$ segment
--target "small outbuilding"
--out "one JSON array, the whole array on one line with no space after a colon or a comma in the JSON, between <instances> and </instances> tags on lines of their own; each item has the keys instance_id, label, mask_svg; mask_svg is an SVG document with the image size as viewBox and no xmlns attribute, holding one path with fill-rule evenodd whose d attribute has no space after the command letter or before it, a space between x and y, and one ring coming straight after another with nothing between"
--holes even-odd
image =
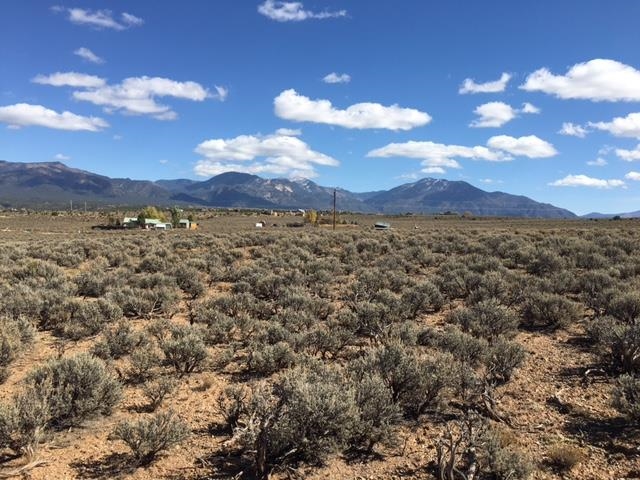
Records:
<instances>
[{"instance_id":1,"label":"small outbuilding","mask_svg":"<svg viewBox=\"0 0 640 480\"><path fill-rule=\"evenodd\" d=\"M196 230L198 226L198 224L188 219L180 219L178 223L177 228L192 230Z\"/></svg>"}]
</instances>

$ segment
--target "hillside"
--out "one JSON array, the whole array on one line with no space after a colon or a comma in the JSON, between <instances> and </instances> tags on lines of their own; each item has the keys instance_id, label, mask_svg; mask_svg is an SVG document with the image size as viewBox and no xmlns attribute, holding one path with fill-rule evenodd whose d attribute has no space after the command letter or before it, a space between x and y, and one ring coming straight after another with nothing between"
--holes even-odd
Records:
<instances>
[{"instance_id":1,"label":"hillside","mask_svg":"<svg viewBox=\"0 0 640 480\"><path fill-rule=\"evenodd\" d=\"M330 210L333 206L334 188L321 186L308 179L267 179L245 173L227 172L203 181L184 179L152 181L111 178L86 171L69 167L59 162L37 163L16 163L0 161L0 204L9 207L63 208L71 202L88 202L92 205L188 205L209 207ZM575 218L572 212L522 196L508 194L503 192L487 192L462 181L425 178L416 182L401 185L386 191L355 193L339 188L335 189L338 210L368 213L413 213L432 214L446 211L486 216L558 218Z\"/></svg>"}]
</instances>

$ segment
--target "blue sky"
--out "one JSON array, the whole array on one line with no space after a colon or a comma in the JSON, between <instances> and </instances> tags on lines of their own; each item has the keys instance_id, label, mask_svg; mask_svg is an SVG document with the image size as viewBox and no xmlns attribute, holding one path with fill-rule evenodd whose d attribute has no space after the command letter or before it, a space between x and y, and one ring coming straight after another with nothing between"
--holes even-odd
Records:
<instances>
[{"instance_id":1,"label":"blue sky","mask_svg":"<svg viewBox=\"0 0 640 480\"><path fill-rule=\"evenodd\" d=\"M536 2L447 0L349 1L202 0L175 3L152 1L53 1L5 0L0 7L0 159L23 162L60 160L71 166L110 176L143 179L178 178L204 179L225 171L245 171L267 177L308 177L320 184L362 191L385 189L427 176L467 181L481 188L524 195L580 213L640 210L640 94L640 3L631 1L541 0Z\"/></svg>"}]
</instances>

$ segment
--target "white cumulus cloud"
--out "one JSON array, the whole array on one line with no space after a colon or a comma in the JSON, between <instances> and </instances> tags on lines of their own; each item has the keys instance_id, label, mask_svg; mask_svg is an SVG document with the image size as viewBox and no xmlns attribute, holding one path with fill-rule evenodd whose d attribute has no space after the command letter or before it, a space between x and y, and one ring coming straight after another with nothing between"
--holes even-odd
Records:
<instances>
[{"instance_id":1,"label":"white cumulus cloud","mask_svg":"<svg viewBox=\"0 0 640 480\"><path fill-rule=\"evenodd\" d=\"M126 12L121 13L121 18L124 24L128 26L139 26L143 24L144 24L144 20L140 18Z\"/></svg>"},{"instance_id":2,"label":"white cumulus cloud","mask_svg":"<svg viewBox=\"0 0 640 480\"><path fill-rule=\"evenodd\" d=\"M497 180L489 178L482 178L484 179L479 179L480 182L486 184L490 185L497 184L501 184L505 183L501 180Z\"/></svg>"},{"instance_id":3,"label":"white cumulus cloud","mask_svg":"<svg viewBox=\"0 0 640 480\"><path fill-rule=\"evenodd\" d=\"M229 139L212 139L204 141L196 147L195 152L203 156L197 163L194 170L197 175L204 176L211 176L226 172L233 171L255 174L273 174L283 176L312 178L318 175L315 169L315 165L330 166L339 166L339 161L327 155L313 150L303 141L295 136L278 133L264 136L256 135L243 135Z\"/></svg>"},{"instance_id":4,"label":"white cumulus cloud","mask_svg":"<svg viewBox=\"0 0 640 480\"><path fill-rule=\"evenodd\" d=\"M273 20L281 22L298 21L302 21L310 19L324 19L341 17L345 17L347 14L346 10L328 11L315 12L310 10L305 10L302 2L297 2L273 0L266 0L258 6L258 12L263 15Z\"/></svg>"},{"instance_id":5,"label":"white cumulus cloud","mask_svg":"<svg viewBox=\"0 0 640 480\"><path fill-rule=\"evenodd\" d=\"M589 61L573 65L565 75L555 75L546 68L542 68L529 75L524 84L519 87L527 91L538 91L553 95L562 99L585 99L593 101L640 101L640 71L628 65L609 59L594 59Z\"/></svg>"},{"instance_id":6,"label":"white cumulus cloud","mask_svg":"<svg viewBox=\"0 0 640 480\"><path fill-rule=\"evenodd\" d=\"M588 161L585 163L590 166L595 166L600 167L608 165L608 163L605 159L601 158L597 158L596 160Z\"/></svg>"},{"instance_id":7,"label":"white cumulus cloud","mask_svg":"<svg viewBox=\"0 0 640 480\"><path fill-rule=\"evenodd\" d=\"M65 11L69 14L68 20L77 25L83 25L98 29L111 29L121 31L135 26L139 26L144 23L143 19L129 13L124 12L120 14L120 17L114 16L113 12L109 10L94 10L79 8L65 8L57 6L51 9L57 13Z\"/></svg>"},{"instance_id":8,"label":"white cumulus cloud","mask_svg":"<svg viewBox=\"0 0 640 480\"><path fill-rule=\"evenodd\" d=\"M538 108L529 103L524 103L522 109L518 110L503 102L487 102L477 107L473 112L480 117L470 123L471 127L479 128L494 127L500 127L507 123L516 117L519 113L536 114L540 112Z\"/></svg>"},{"instance_id":9,"label":"white cumulus cloud","mask_svg":"<svg viewBox=\"0 0 640 480\"><path fill-rule=\"evenodd\" d=\"M622 187L625 185L624 181L616 179L602 179L594 178L581 174L579 175L568 175L563 178L550 183L547 185L561 187L588 187L602 189L608 189L618 187Z\"/></svg>"},{"instance_id":10,"label":"white cumulus cloud","mask_svg":"<svg viewBox=\"0 0 640 480\"><path fill-rule=\"evenodd\" d=\"M32 82L45 85L49 85L58 87L67 86L79 88L92 88L101 87L106 84L106 81L102 78L96 76L73 72L58 72L48 75L38 75L32 79Z\"/></svg>"},{"instance_id":11,"label":"white cumulus cloud","mask_svg":"<svg viewBox=\"0 0 640 480\"><path fill-rule=\"evenodd\" d=\"M640 181L640 172L630 171L625 176L625 178L634 181Z\"/></svg>"},{"instance_id":12,"label":"white cumulus cloud","mask_svg":"<svg viewBox=\"0 0 640 480\"><path fill-rule=\"evenodd\" d=\"M584 138L588 133L587 129L579 125L568 122L564 122L561 129L558 132L559 134L567 136L574 136L580 138Z\"/></svg>"},{"instance_id":13,"label":"white cumulus cloud","mask_svg":"<svg viewBox=\"0 0 640 480\"><path fill-rule=\"evenodd\" d=\"M470 78L465 79L459 90L459 94L491 93L497 93L502 92L505 90L508 83L511 78L511 75L503 72L499 80L479 84Z\"/></svg>"},{"instance_id":14,"label":"white cumulus cloud","mask_svg":"<svg viewBox=\"0 0 640 480\"><path fill-rule=\"evenodd\" d=\"M109 126L103 119L96 117L87 117L79 115L66 111L59 113L40 105L35 105L23 103L0 107L0 122L8 124L11 128L17 128L31 126L39 126L54 129L74 131L98 131Z\"/></svg>"},{"instance_id":15,"label":"white cumulus cloud","mask_svg":"<svg viewBox=\"0 0 640 480\"><path fill-rule=\"evenodd\" d=\"M278 135L287 136L300 136L303 132L299 129L280 128L276 130L276 134Z\"/></svg>"},{"instance_id":16,"label":"white cumulus cloud","mask_svg":"<svg viewBox=\"0 0 640 480\"><path fill-rule=\"evenodd\" d=\"M368 152L366 156L372 158L386 158L395 157L412 158L422 160L421 165L425 167L422 171L425 173L444 173L444 168L462 168L457 160L461 158L465 159L495 161L507 161L512 159L501 152L494 151L482 146L469 147L465 146L440 144L429 141L410 141L403 143L392 143L380 148Z\"/></svg>"},{"instance_id":17,"label":"white cumulus cloud","mask_svg":"<svg viewBox=\"0 0 640 480\"><path fill-rule=\"evenodd\" d=\"M101 64L105 63L104 59L103 59L97 55L89 49L85 47L81 47L77 49L72 53L78 56L89 62L96 64Z\"/></svg>"},{"instance_id":18,"label":"white cumulus cloud","mask_svg":"<svg viewBox=\"0 0 640 480\"><path fill-rule=\"evenodd\" d=\"M216 94L212 95L212 97L224 102L228 96L228 90L226 87L215 85L214 87L216 91Z\"/></svg>"},{"instance_id":19,"label":"white cumulus cloud","mask_svg":"<svg viewBox=\"0 0 640 480\"><path fill-rule=\"evenodd\" d=\"M432 174L443 174L447 172L444 168L436 166L425 166L427 167L421 169L421 173Z\"/></svg>"},{"instance_id":20,"label":"white cumulus cloud","mask_svg":"<svg viewBox=\"0 0 640 480\"><path fill-rule=\"evenodd\" d=\"M539 108L528 102L524 102L521 111L523 113L534 114L538 114L541 112L540 108Z\"/></svg>"},{"instance_id":21,"label":"white cumulus cloud","mask_svg":"<svg viewBox=\"0 0 640 480\"><path fill-rule=\"evenodd\" d=\"M640 138L640 112L636 113L631 113L624 117L617 117L609 122L589 122L589 126L598 130L607 131L613 135L619 137L623 137Z\"/></svg>"},{"instance_id":22,"label":"white cumulus cloud","mask_svg":"<svg viewBox=\"0 0 640 480\"><path fill-rule=\"evenodd\" d=\"M56 160L61 161L67 161L71 159L71 157L63 154L61 153L59 153L54 156L55 161Z\"/></svg>"},{"instance_id":23,"label":"white cumulus cloud","mask_svg":"<svg viewBox=\"0 0 640 480\"><path fill-rule=\"evenodd\" d=\"M551 144L533 135L516 138L505 135L500 135L489 138L487 145L491 148L501 150L516 156L524 156L530 158L545 158L554 156L558 153Z\"/></svg>"},{"instance_id":24,"label":"white cumulus cloud","mask_svg":"<svg viewBox=\"0 0 640 480\"><path fill-rule=\"evenodd\" d=\"M334 72L332 72L324 77L323 80L326 83L332 84L343 83L349 83L351 80L351 76L345 73L341 74L338 74Z\"/></svg>"},{"instance_id":25,"label":"white cumulus cloud","mask_svg":"<svg viewBox=\"0 0 640 480\"><path fill-rule=\"evenodd\" d=\"M473 112L480 117L471 122L470 126L478 128L493 127L500 127L516 117L517 111L507 104L502 102L491 102L478 106Z\"/></svg>"},{"instance_id":26,"label":"white cumulus cloud","mask_svg":"<svg viewBox=\"0 0 640 480\"><path fill-rule=\"evenodd\" d=\"M134 77L126 78L120 84L108 85L102 78L71 72L66 73L57 73L47 76L39 75L33 79L34 82L49 85L79 87L85 90L75 90L72 95L77 100L86 101L103 107L106 112L111 113L117 111L132 115L148 115L161 120L171 120L177 118L177 114L169 106L161 104L155 100L159 97L170 97L194 101L202 101L208 98L215 98L222 101L226 98L228 92L225 88L216 86L216 94L212 93L198 83L191 81L182 82L160 77Z\"/></svg>"},{"instance_id":27,"label":"white cumulus cloud","mask_svg":"<svg viewBox=\"0 0 640 480\"><path fill-rule=\"evenodd\" d=\"M336 109L329 100L312 100L305 96L298 94L293 88L282 92L274 100L275 113L278 117L289 120L327 124L356 129L372 129L376 128L392 130L409 130L416 127L425 125L431 121L431 117L426 113L415 109L398 107L398 105L386 106L376 103L360 103L352 105L343 110Z\"/></svg>"},{"instance_id":28,"label":"white cumulus cloud","mask_svg":"<svg viewBox=\"0 0 640 480\"><path fill-rule=\"evenodd\" d=\"M616 149L615 152L616 156L617 156L623 160L630 162L633 161L640 160L640 144L634 150L620 149Z\"/></svg>"}]
</instances>

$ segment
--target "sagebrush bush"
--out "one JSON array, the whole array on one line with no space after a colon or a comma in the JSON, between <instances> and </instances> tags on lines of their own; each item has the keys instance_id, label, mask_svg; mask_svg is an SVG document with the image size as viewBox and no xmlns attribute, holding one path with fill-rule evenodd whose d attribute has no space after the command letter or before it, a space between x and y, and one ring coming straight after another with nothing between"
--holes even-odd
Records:
<instances>
[{"instance_id":1,"label":"sagebrush bush","mask_svg":"<svg viewBox=\"0 0 640 480\"><path fill-rule=\"evenodd\" d=\"M296 360L296 355L292 347L286 341L279 341L273 345L258 343L251 346L247 359L247 366L249 371L263 375L269 375L276 372L294 365Z\"/></svg>"},{"instance_id":2,"label":"sagebrush bush","mask_svg":"<svg viewBox=\"0 0 640 480\"><path fill-rule=\"evenodd\" d=\"M142 337L135 333L129 322L125 321L121 321L114 326L104 331L103 339L95 344L93 348L93 353L97 356L104 359L110 358L117 359L132 352L137 345L142 341Z\"/></svg>"},{"instance_id":3,"label":"sagebrush bush","mask_svg":"<svg viewBox=\"0 0 640 480\"><path fill-rule=\"evenodd\" d=\"M522 307L522 324L527 327L532 328L547 328L556 329L565 327L576 321L580 318L580 313L579 306L570 300L560 295L549 293L531 292Z\"/></svg>"},{"instance_id":4,"label":"sagebrush bush","mask_svg":"<svg viewBox=\"0 0 640 480\"><path fill-rule=\"evenodd\" d=\"M498 431L494 429L489 429L484 436L482 452L486 458L487 467L488 473L492 474L497 480L525 480L529 478L534 471L533 467L528 459L518 451L514 450L508 439Z\"/></svg>"},{"instance_id":5,"label":"sagebrush bush","mask_svg":"<svg viewBox=\"0 0 640 480\"><path fill-rule=\"evenodd\" d=\"M156 380L145 383L143 387L143 393L149 403L149 409L154 412L162 403L166 396L171 394L176 388L178 384L175 379L167 377L161 377Z\"/></svg>"},{"instance_id":6,"label":"sagebrush bush","mask_svg":"<svg viewBox=\"0 0 640 480\"><path fill-rule=\"evenodd\" d=\"M129 358L129 369L127 374L130 379L135 382L141 382L146 380L153 376L153 370L160 365L162 358L160 353L155 344L150 342L135 349L131 354Z\"/></svg>"},{"instance_id":7,"label":"sagebrush bush","mask_svg":"<svg viewBox=\"0 0 640 480\"><path fill-rule=\"evenodd\" d=\"M358 413L353 390L347 385L341 372L317 365L312 368L306 367L287 371L270 387L264 384L254 388L245 408L242 425L235 429L234 436L243 449L252 456L257 478L266 479L271 469L276 465L291 462L302 461L314 464L321 464L328 455L345 446Z\"/></svg>"},{"instance_id":8,"label":"sagebrush bush","mask_svg":"<svg viewBox=\"0 0 640 480\"><path fill-rule=\"evenodd\" d=\"M600 270L586 271L579 277L577 281L581 296L586 306L594 310L597 316L604 313L611 300L610 298L613 294L612 288L615 284L615 279L611 276L609 272Z\"/></svg>"},{"instance_id":9,"label":"sagebrush bush","mask_svg":"<svg viewBox=\"0 0 640 480\"><path fill-rule=\"evenodd\" d=\"M636 322L640 317L640 294L636 292L623 292L614 295L609 301L607 308L607 313L622 322L629 324Z\"/></svg>"},{"instance_id":10,"label":"sagebrush bush","mask_svg":"<svg viewBox=\"0 0 640 480\"><path fill-rule=\"evenodd\" d=\"M454 358L463 364L471 368L476 368L482 363L489 353L489 344L485 339L476 337L468 333L466 333L454 327L449 327L441 332L430 329L426 329L421 332L418 337L418 343L422 345L436 347L452 354Z\"/></svg>"},{"instance_id":11,"label":"sagebrush bush","mask_svg":"<svg viewBox=\"0 0 640 480\"><path fill-rule=\"evenodd\" d=\"M60 323L58 326L58 332L63 336L73 340L77 340L98 334L110 323L115 321L122 317L122 311L119 306L107 300L101 298L94 302L70 300L60 311Z\"/></svg>"},{"instance_id":12,"label":"sagebrush bush","mask_svg":"<svg viewBox=\"0 0 640 480\"><path fill-rule=\"evenodd\" d=\"M51 422L58 427L76 424L91 416L99 414L109 415L122 396L122 386L106 368L105 364L101 360L86 354L78 354L72 357L64 357L51 360L44 365L36 368L29 373L26 379L27 385L38 391L49 404L51 413Z\"/></svg>"},{"instance_id":13,"label":"sagebrush bush","mask_svg":"<svg viewBox=\"0 0 640 480\"><path fill-rule=\"evenodd\" d=\"M193 300L201 296L205 291L205 284L200 278L200 273L195 268L181 265L175 269L174 274L176 282L179 288Z\"/></svg>"},{"instance_id":14,"label":"sagebrush bush","mask_svg":"<svg viewBox=\"0 0 640 480\"><path fill-rule=\"evenodd\" d=\"M167 363L173 366L180 376L190 373L201 367L208 357L208 352L204 342L204 338L200 330L190 326L181 327L175 326L171 332L171 337L165 340L160 344Z\"/></svg>"},{"instance_id":15,"label":"sagebrush bush","mask_svg":"<svg viewBox=\"0 0 640 480\"><path fill-rule=\"evenodd\" d=\"M505 307L493 299L481 301L468 308L464 308L455 310L447 317L448 322L459 325L462 330L491 341L501 336L509 337L513 337L517 330L518 322L518 318Z\"/></svg>"},{"instance_id":16,"label":"sagebrush bush","mask_svg":"<svg viewBox=\"0 0 640 480\"><path fill-rule=\"evenodd\" d=\"M108 277L99 267L81 273L73 279L77 287L77 295L84 297L92 297L97 298L102 296L105 294L110 283L112 283L113 279Z\"/></svg>"},{"instance_id":17,"label":"sagebrush bush","mask_svg":"<svg viewBox=\"0 0 640 480\"><path fill-rule=\"evenodd\" d=\"M411 319L416 319L419 315L430 312L437 312L441 310L444 304L444 297L433 283L426 281L417 285L408 288L402 293L400 302L406 318Z\"/></svg>"},{"instance_id":18,"label":"sagebrush bush","mask_svg":"<svg viewBox=\"0 0 640 480\"><path fill-rule=\"evenodd\" d=\"M591 338L598 347L597 352L608 369L614 372L621 373L633 373L640 372L640 357L638 353L640 350L640 324L627 325L608 317L594 319L587 329Z\"/></svg>"},{"instance_id":19,"label":"sagebrush bush","mask_svg":"<svg viewBox=\"0 0 640 480\"><path fill-rule=\"evenodd\" d=\"M231 385L226 387L217 397L215 406L217 411L223 418L224 425L228 433L232 433L239 425L239 421L245 410L249 392L243 385Z\"/></svg>"},{"instance_id":20,"label":"sagebrush bush","mask_svg":"<svg viewBox=\"0 0 640 480\"><path fill-rule=\"evenodd\" d=\"M508 382L511 378L514 371L524 362L525 356L525 351L518 343L508 341L504 339L499 339L490 346L484 359L487 371L488 381L498 384L502 384Z\"/></svg>"},{"instance_id":21,"label":"sagebrush bush","mask_svg":"<svg viewBox=\"0 0 640 480\"><path fill-rule=\"evenodd\" d=\"M15 395L10 403L0 405L0 448L9 448L19 455L37 450L39 443L43 440L51 419L51 410L49 400L46 392L29 385L21 392Z\"/></svg>"},{"instance_id":22,"label":"sagebrush bush","mask_svg":"<svg viewBox=\"0 0 640 480\"><path fill-rule=\"evenodd\" d=\"M189 436L190 431L186 423L182 420L172 411L166 411L135 421L124 421L118 424L113 433L114 438L121 440L131 449L135 461L140 465L149 464L161 452L169 449L185 440Z\"/></svg>"},{"instance_id":23,"label":"sagebrush bush","mask_svg":"<svg viewBox=\"0 0 640 480\"><path fill-rule=\"evenodd\" d=\"M15 360L19 353L33 343L35 332L33 325L24 317L19 317L15 319L5 318L0 318L0 368L6 368Z\"/></svg>"},{"instance_id":24,"label":"sagebrush bush","mask_svg":"<svg viewBox=\"0 0 640 480\"><path fill-rule=\"evenodd\" d=\"M378 443L389 444L395 439L394 427L401 419L402 412L398 404L393 401L391 389L380 375L373 373L365 373L355 380L355 402L358 409L357 418L349 435L348 442L351 448L370 454Z\"/></svg>"},{"instance_id":25,"label":"sagebrush bush","mask_svg":"<svg viewBox=\"0 0 640 480\"><path fill-rule=\"evenodd\" d=\"M542 276L547 275L556 271L562 270L565 266L565 262L562 257L552 250L544 248L536 250L526 267L528 272L535 275Z\"/></svg>"},{"instance_id":26,"label":"sagebrush bush","mask_svg":"<svg viewBox=\"0 0 640 480\"><path fill-rule=\"evenodd\" d=\"M618 378L613 393L613 404L615 408L626 416L632 422L637 424L640 420L640 378L626 374Z\"/></svg>"},{"instance_id":27,"label":"sagebrush bush","mask_svg":"<svg viewBox=\"0 0 640 480\"><path fill-rule=\"evenodd\" d=\"M407 415L416 418L422 414L430 407L436 406L445 387L450 384L451 369L450 364L450 358L443 357L429 358L421 358L416 355L413 350L399 343L391 343L371 351L363 358L355 360L350 366L355 378L362 378L365 374L374 372L380 375L390 390L392 400L400 406Z\"/></svg>"}]
</instances>

